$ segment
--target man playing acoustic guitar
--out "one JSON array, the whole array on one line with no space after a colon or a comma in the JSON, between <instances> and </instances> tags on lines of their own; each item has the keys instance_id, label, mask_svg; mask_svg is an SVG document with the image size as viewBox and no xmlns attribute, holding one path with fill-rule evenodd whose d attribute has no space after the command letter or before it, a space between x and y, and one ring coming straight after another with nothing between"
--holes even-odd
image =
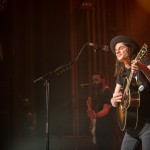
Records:
<instances>
[{"instance_id":1,"label":"man playing acoustic guitar","mask_svg":"<svg viewBox=\"0 0 150 150\"><path fill-rule=\"evenodd\" d=\"M150 150L150 57L146 56L148 47L145 43L140 50L140 48L136 41L127 36L116 36L111 40L110 45L112 51L116 56L116 66L115 71L116 81L116 85L111 102L113 106L118 108L118 119L121 130L125 130L125 134L122 143L121 150L135 150L139 148L139 146L143 150Z\"/></svg>"}]
</instances>

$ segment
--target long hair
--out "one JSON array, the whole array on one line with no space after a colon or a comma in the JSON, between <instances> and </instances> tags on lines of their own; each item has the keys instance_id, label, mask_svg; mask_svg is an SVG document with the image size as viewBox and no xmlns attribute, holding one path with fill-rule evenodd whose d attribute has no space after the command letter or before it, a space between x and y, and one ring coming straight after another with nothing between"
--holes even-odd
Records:
<instances>
[{"instance_id":1,"label":"long hair","mask_svg":"<svg viewBox=\"0 0 150 150\"><path fill-rule=\"evenodd\" d=\"M115 73L114 76L121 75L119 76L124 76L125 74L125 70L126 70L125 66L123 62L118 61L118 59L116 59L115 69ZM136 54L137 56L138 51L132 48L132 46L127 43L123 43L123 46L124 44L127 48L128 46L129 52L129 56L130 62L129 62L131 65L131 62L134 58L135 60Z\"/></svg>"}]
</instances>

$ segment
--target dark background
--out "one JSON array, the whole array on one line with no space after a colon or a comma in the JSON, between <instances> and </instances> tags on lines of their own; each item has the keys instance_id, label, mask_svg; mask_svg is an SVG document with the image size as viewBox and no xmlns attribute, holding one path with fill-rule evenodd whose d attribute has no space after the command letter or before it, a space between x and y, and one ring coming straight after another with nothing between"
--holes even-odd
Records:
<instances>
[{"instance_id":1,"label":"dark background","mask_svg":"<svg viewBox=\"0 0 150 150\"><path fill-rule=\"evenodd\" d=\"M103 50L102 45L109 45L110 39L116 35L127 35L132 37L138 42L141 47L144 42L149 45L150 33L150 2L147 0L95 0L65 0L61 1L39 0L0 0L0 98L1 102L0 107L0 115L1 121L0 125L1 149L18 150L45 150L46 144L45 124L46 122L46 93L45 78L34 83L35 79L48 74L47 78L49 83L49 122L50 148L55 150L60 149L90 149L89 126L86 114L86 106L85 102L88 94L88 88L81 88L80 83L89 83L91 74L97 70L104 73L109 84L113 90L115 82L114 73L115 58L109 47L107 52ZM83 46L88 42L93 42L99 44L100 48L97 52L93 52L94 48L87 45ZM77 61L70 66L62 69L59 67L69 63L75 59L83 47L83 50Z\"/></svg>"}]
</instances>

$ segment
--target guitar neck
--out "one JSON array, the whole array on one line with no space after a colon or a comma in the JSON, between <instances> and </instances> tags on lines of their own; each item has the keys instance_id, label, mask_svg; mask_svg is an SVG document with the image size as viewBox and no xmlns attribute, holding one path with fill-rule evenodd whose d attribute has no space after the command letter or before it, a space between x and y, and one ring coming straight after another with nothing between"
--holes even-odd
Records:
<instances>
[{"instance_id":1,"label":"guitar neck","mask_svg":"<svg viewBox=\"0 0 150 150\"><path fill-rule=\"evenodd\" d=\"M124 92L127 94L130 88L130 86L133 76L134 72L132 71L131 71L128 79L127 82Z\"/></svg>"},{"instance_id":2,"label":"guitar neck","mask_svg":"<svg viewBox=\"0 0 150 150\"><path fill-rule=\"evenodd\" d=\"M135 60L140 61L141 61L143 57L144 57L147 52L147 46L148 45L144 44L139 52L136 57ZM135 72L136 71L133 71L131 70L129 77L127 82L126 87L124 91L126 94L128 93L132 79Z\"/></svg>"}]
</instances>

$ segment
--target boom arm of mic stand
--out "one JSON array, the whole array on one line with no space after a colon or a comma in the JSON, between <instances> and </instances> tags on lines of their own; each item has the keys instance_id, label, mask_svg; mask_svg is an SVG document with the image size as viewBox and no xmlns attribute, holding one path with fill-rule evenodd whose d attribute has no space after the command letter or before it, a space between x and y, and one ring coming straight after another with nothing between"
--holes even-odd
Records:
<instances>
[{"instance_id":1,"label":"boom arm of mic stand","mask_svg":"<svg viewBox=\"0 0 150 150\"><path fill-rule=\"evenodd\" d=\"M63 65L61 66L55 69L55 70L48 73L47 74L40 77L34 80L34 84L35 83L39 81L42 80L46 79L45 80L49 79L52 75L59 75L68 70L72 67L70 66L76 62L73 61L71 62L67 63L69 64Z\"/></svg>"},{"instance_id":2,"label":"boom arm of mic stand","mask_svg":"<svg viewBox=\"0 0 150 150\"><path fill-rule=\"evenodd\" d=\"M40 77L34 80L34 84L35 83L41 80L46 79L47 80L48 79L53 75L59 75L63 73L71 68L71 64L72 65L77 61L83 50L86 45L88 45L89 42L88 42L86 43L85 43L79 52L75 59L67 64L61 66L55 69L55 70L48 73L47 74Z\"/></svg>"}]
</instances>

